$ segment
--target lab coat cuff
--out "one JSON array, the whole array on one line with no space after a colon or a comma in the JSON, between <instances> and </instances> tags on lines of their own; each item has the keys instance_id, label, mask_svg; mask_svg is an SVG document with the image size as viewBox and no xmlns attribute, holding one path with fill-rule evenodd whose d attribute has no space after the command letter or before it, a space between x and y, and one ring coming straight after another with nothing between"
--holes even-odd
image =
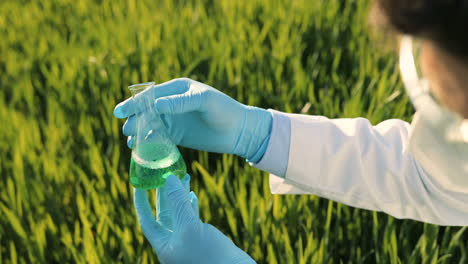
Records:
<instances>
[{"instance_id":1,"label":"lab coat cuff","mask_svg":"<svg viewBox=\"0 0 468 264\"><path fill-rule=\"evenodd\" d=\"M267 148L264 155L258 163L249 163L253 166L257 168L271 173L280 177L284 177L286 173L288 165L290 144L291 124L290 120L286 114L275 110L270 109L268 110L272 115L273 117L271 134Z\"/></svg>"}]
</instances>

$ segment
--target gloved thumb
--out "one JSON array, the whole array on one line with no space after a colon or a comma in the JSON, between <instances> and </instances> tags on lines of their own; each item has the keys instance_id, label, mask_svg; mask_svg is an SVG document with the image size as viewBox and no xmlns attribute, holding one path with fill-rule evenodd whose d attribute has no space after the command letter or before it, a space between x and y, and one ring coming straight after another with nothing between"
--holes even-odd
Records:
<instances>
[{"instance_id":1,"label":"gloved thumb","mask_svg":"<svg viewBox=\"0 0 468 264\"><path fill-rule=\"evenodd\" d=\"M172 217L175 230L183 230L197 223L199 220L196 216L192 207L192 205L189 192L185 189L180 180L176 176L172 175L167 178L166 183L166 190L167 198L170 202L172 209Z\"/></svg>"},{"instance_id":2,"label":"gloved thumb","mask_svg":"<svg viewBox=\"0 0 468 264\"><path fill-rule=\"evenodd\" d=\"M192 190L190 193L190 200L192 207L193 210L196 218L199 218L199 211L198 198L194 192Z\"/></svg>"},{"instance_id":3,"label":"gloved thumb","mask_svg":"<svg viewBox=\"0 0 468 264\"><path fill-rule=\"evenodd\" d=\"M140 226L145 236L150 242L155 249L166 242L169 236L169 231L160 225L154 218L148 199L146 190L134 189L134 206L136 211Z\"/></svg>"},{"instance_id":4,"label":"gloved thumb","mask_svg":"<svg viewBox=\"0 0 468 264\"><path fill-rule=\"evenodd\" d=\"M159 114L179 114L183 113L196 111L200 110L203 95L197 94L193 94L190 92L186 93L163 97L156 100L154 104L154 107Z\"/></svg>"}]
</instances>

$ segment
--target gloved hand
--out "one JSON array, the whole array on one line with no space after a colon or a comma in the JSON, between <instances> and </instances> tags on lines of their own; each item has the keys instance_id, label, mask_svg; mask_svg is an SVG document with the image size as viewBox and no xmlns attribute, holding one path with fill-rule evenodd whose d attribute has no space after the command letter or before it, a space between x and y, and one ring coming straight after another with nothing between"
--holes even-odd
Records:
<instances>
[{"instance_id":1,"label":"gloved hand","mask_svg":"<svg viewBox=\"0 0 468 264\"><path fill-rule=\"evenodd\" d=\"M158 256L161 263L179 264L194 263L215 264L230 263L255 263L255 261L248 255L237 247L234 243L217 229L211 225L203 223L199 218L197 198L193 192L189 193L189 182L190 178L188 173L182 182L175 176L171 175L167 180L165 186L157 189L157 220L155 220L147 198L147 191L134 188L134 203L137 213L140 225L145 236L151 244Z\"/></svg>"},{"instance_id":2,"label":"gloved hand","mask_svg":"<svg viewBox=\"0 0 468 264\"><path fill-rule=\"evenodd\" d=\"M208 85L185 78L179 78L156 86L137 95L140 96L148 96L155 100L155 109L159 113L168 130L170 136L175 144L195 149L213 152L235 154L257 163L265 152L269 140L272 121L272 114L263 109L244 105ZM123 134L129 136L128 145L131 146L136 129L136 119L134 114L146 109L135 105L131 98L115 106L114 115L118 118L128 118L123 127Z\"/></svg>"}]
</instances>

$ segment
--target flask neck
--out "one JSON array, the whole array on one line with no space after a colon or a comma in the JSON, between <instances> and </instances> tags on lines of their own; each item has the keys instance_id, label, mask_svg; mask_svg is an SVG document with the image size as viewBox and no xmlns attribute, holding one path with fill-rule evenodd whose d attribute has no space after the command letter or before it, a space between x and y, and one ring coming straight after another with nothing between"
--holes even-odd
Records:
<instances>
[{"instance_id":1,"label":"flask neck","mask_svg":"<svg viewBox=\"0 0 468 264\"><path fill-rule=\"evenodd\" d=\"M144 91L145 90L149 89L154 86L155 83L153 82L148 82L144 83L141 83L132 85L128 87L132 95L132 97L134 97L138 94Z\"/></svg>"},{"instance_id":2,"label":"flask neck","mask_svg":"<svg viewBox=\"0 0 468 264\"><path fill-rule=\"evenodd\" d=\"M132 100L134 100L134 102L138 109L148 109L148 108L152 109L153 105L153 103L152 96L143 96L145 91L149 90L153 87L155 83L153 82L149 82L145 83L135 84L128 87L132 95Z\"/></svg>"}]
</instances>

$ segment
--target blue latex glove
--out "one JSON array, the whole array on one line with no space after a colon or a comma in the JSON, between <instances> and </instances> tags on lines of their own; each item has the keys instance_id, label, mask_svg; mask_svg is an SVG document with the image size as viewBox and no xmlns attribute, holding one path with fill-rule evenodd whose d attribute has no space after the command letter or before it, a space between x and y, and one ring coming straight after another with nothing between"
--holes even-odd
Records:
<instances>
[{"instance_id":1,"label":"blue latex glove","mask_svg":"<svg viewBox=\"0 0 468 264\"><path fill-rule=\"evenodd\" d=\"M140 225L145 236L151 244L158 256L161 263L179 264L194 263L215 264L230 263L255 263L255 261L248 255L237 247L234 243L217 229L211 225L203 223L199 220L198 205L198 200L193 192L189 193L189 174L181 181L175 176L168 177L165 186L157 190L157 220L155 220L145 190L134 189L134 203L137 213Z\"/></svg>"},{"instance_id":2,"label":"blue latex glove","mask_svg":"<svg viewBox=\"0 0 468 264\"><path fill-rule=\"evenodd\" d=\"M168 129L169 135L175 144L195 149L213 152L235 154L257 163L265 152L270 136L272 121L272 114L263 109L244 105L208 85L185 78L179 78L156 86L137 95L140 96L148 96L155 100L155 107ZM132 141L136 131L136 119L134 114L146 110L134 104L133 100L129 99L117 105L113 114L118 118L128 118L123 127L123 134L129 136L127 145L132 146Z\"/></svg>"}]
</instances>

